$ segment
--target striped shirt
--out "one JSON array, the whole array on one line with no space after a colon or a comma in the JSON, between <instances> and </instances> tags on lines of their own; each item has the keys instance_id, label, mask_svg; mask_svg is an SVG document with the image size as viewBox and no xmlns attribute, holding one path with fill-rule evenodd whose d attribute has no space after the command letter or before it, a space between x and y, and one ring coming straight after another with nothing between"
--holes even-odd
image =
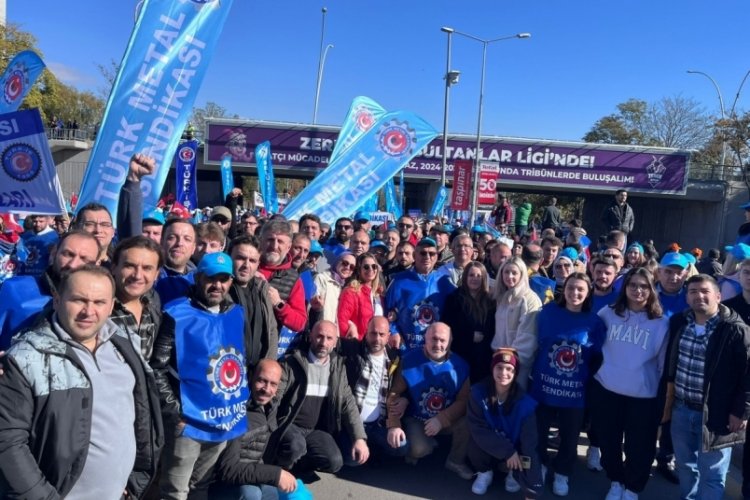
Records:
<instances>
[{"instance_id":1,"label":"striped shirt","mask_svg":"<svg viewBox=\"0 0 750 500\"><path fill-rule=\"evenodd\" d=\"M679 341L677 365L675 379L675 398L692 405L702 406L704 396L703 392L706 354L706 350L710 336L715 330L720 318L718 314L709 319L705 325L696 325L694 313L690 311L687 315L687 324Z\"/></svg>"}]
</instances>

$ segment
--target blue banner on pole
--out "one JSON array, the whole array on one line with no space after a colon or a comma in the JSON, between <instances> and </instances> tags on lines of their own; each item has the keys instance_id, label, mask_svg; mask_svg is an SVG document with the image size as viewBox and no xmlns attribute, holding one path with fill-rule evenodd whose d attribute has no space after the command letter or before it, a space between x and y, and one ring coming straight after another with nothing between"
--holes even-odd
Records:
<instances>
[{"instance_id":1,"label":"blue banner on pole","mask_svg":"<svg viewBox=\"0 0 750 500\"><path fill-rule=\"evenodd\" d=\"M359 96L354 99L340 131L333 150L329 159L329 164L339 157L341 153L350 147L359 137L370 129L387 111L378 103L367 97Z\"/></svg>"},{"instance_id":2,"label":"blue banner on pole","mask_svg":"<svg viewBox=\"0 0 750 500\"><path fill-rule=\"evenodd\" d=\"M445 186L441 185L439 189L436 197L430 210L429 215L432 217L441 216L448 196L448 191Z\"/></svg>"},{"instance_id":3,"label":"blue banner on pole","mask_svg":"<svg viewBox=\"0 0 750 500\"><path fill-rule=\"evenodd\" d=\"M129 159L135 153L144 153L155 158L157 167L153 175L144 177L141 182L145 206L156 206L166 179L173 156L190 114L210 60L233 0L167 1L147 0L140 11L106 107L102 123L81 185L79 208L90 202L102 203L115 215L120 190L128 170Z\"/></svg>"},{"instance_id":4,"label":"blue banner on pole","mask_svg":"<svg viewBox=\"0 0 750 500\"><path fill-rule=\"evenodd\" d=\"M396 219L402 217L403 213L399 204L397 201L397 197L395 187L395 183L392 176L386 183L384 189L385 193L385 197L386 211L393 214Z\"/></svg>"},{"instance_id":5,"label":"blue banner on pole","mask_svg":"<svg viewBox=\"0 0 750 500\"><path fill-rule=\"evenodd\" d=\"M234 188L234 183L232 167L232 159L231 155L227 154L222 158L220 169L222 184L223 196L224 201Z\"/></svg>"},{"instance_id":6,"label":"blue banner on pole","mask_svg":"<svg viewBox=\"0 0 750 500\"><path fill-rule=\"evenodd\" d=\"M268 213L273 214L278 213L278 198L276 189L271 155L270 141L265 141L257 145L255 151L255 155L258 179L258 183L260 186L265 208Z\"/></svg>"},{"instance_id":7,"label":"blue banner on pole","mask_svg":"<svg viewBox=\"0 0 750 500\"><path fill-rule=\"evenodd\" d=\"M17 110L37 79L44 70L45 65L39 56L33 51L27 50L18 53L11 61L0 79L0 114L13 112Z\"/></svg>"},{"instance_id":8,"label":"blue banner on pole","mask_svg":"<svg viewBox=\"0 0 750 500\"><path fill-rule=\"evenodd\" d=\"M176 170L177 190L176 199L192 212L192 211L198 208L197 195L196 162L198 142L195 140L190 140L180 145L175 156Z\"/></svg>"},{"instance_id":9,"label":"blue banner on pole","mask_svg":"<svg viewBox=\"0 0 750 500\"><path fill-rule=\"evenodd\" d=\"M399 208L403 214L405 202L405 191L404 184L405 186L404 177L404 170L402 169L400 173L399 182Z\"/></svg>"},{"instance_id":10,"label":"blue banner on pole","mask_svg":"<svg viewBox=\"0 0 750 500\"><path fill-rule=\"evenodd\" d=\"M378 200L379 196L377 192L368 198L363 207L363 210L371 214L374 212L378 211Z\"/></svg>"},{"instance_id":11,"label":"blue banner on pole","mask_svg":"<svg viewBox=\"0 0 750 500\"><path fill-rule=\"evenodd\" d=\"M411 112L397 111L385 115L363 134L317 177L290 203L284 213L290 219L296 219L307 213L313 213L319 216L323 222L333 223L337 218L350 215L357 210L423 148L438 134L436 130L421 118Z\"/></svg>"}]
</instances>

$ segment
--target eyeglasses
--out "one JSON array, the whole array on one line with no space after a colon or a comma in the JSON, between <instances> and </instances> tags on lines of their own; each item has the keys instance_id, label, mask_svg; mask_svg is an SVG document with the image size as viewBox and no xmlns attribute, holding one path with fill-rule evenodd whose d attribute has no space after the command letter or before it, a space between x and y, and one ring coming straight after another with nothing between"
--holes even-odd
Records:
<instances>
[{"instance_id":1,"label":"eyeglasses","mask_svg":"<svg viewBox=\"0 0 750 500\"><path fill-rule=\"evenodd\" d=\"M364 270L369 271L374 270L378 270L379 268L379 266L375 264L364 264L360 267Z\"/></svg>"},{"instance_id":2,"label":"eyeglasses","mask_svg":"<svg viewBox=\"0 0 750 500\"><path fill-rule=\"evenodd\" d=\"M650 286L647 284L640 284L632 282L629 282L627 286L628 289L634 291L650 291Z\"/></svg>"},{"instance_id":3,"label":"eyeglasses","mask_svg":"<svg viewBox=\"0 0 750 500\"><path fill-rule=\"evenodd\" d=\"M356 262L342 261L338 264L343 267L347 267L353 269L356 267Z\"/></svg>"},{"instance_id":4,"label":"eyeglasses","mask_svg":"<svg viewBox=\"0 0 750 500\"><path fill-rule=\"evenodd\" d=\"M337 225L335 226L336 230L350 230L354 227L351 225Z\"/></svg>"},{"instance_id":5,"label":"eyeglasses","mask_svg":"<svg viewBox=\"0 0 750 500\"><path fill-rule=\"evenodd\" d=\"M571 268L572 266L572 264L566 263L560 263L562 264L557 264L553 267L556 269Z\"/></svg>"},{"instance_id":6,"label":"eyeglasses","mask_svg":"<svg viewBox=\"0 0 750 500\"><path fill-rule=\"evenodd\" d=\"M112 228L113 224L110 222L85 221L81 223L81 226L85 228L90 230L99 227L106 229Z\"/></svg>"},{"instance_id":7,"label":"eyeglasses","mask_svg":"<svg viewBox=\"0 0 750 500\"><path fill-rule=\"evenodd\" d=\"M217 217L212 217L210 220L213 222L220 224L226 224L230 222L230 220L222 216L215 216Z\"/></svg>"},{"instance_id":8,"label":"eyeglasses","mask_svg":"<svg viewBox=\"0 0 750 500\"><path fill-rule=\"evenodd\" d=\"M402 228L406 228L410 229L414 227L412 224L398 223L398 227Z\"/></svg>"},{"instance_id":9,"label":"eyeglasses","mask_svg":"<svg viewBox=\"0 0 750 500\"><path fill-rule=\"evenodd\" d=\"M432 258L437 256L437 252L421 251L420 250L419 254L424 257L428 257Z\"/></svg>"}]
</instances>

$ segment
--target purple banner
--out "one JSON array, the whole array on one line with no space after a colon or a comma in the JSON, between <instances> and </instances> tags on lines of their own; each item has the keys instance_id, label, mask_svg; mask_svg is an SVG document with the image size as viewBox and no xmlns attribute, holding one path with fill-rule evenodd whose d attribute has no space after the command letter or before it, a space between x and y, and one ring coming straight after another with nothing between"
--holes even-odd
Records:
<instances>
[{"instance_id":1,"label":"purple banner","mask_svg":"<svg viewBox=\"0 0 750 500\"><path fill-rule=\"evenodd\" d=\"M621 187L631 191L683 195L686 189L690 156L689 152L665 148L607 145L522 139L488 138L482 140L481 159L499 163L498 186L521 186L552 187L610 191ZM277 171L290 170L307 171L314 175L317 171L326 167L340 128L285 123L216 121L208 123L204 163L219 165L223 154L230 153L234 166L255 167L254 147L267 139L272 145L272 160ZM426 146L405 168L406 177L440 179L442 156L442 139L438 138ZM476 139L469 136L449 136L447 173L450 179L454 160L474 160L476 151Z\"/></svg>"}]
</instances>

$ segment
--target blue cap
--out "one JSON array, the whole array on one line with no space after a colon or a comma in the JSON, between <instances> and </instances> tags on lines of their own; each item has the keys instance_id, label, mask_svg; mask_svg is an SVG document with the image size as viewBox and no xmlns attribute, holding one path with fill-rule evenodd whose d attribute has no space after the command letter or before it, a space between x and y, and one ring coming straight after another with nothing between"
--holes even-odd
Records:
<instances>
[{"instance_id":1,"label":"blue cap","mask_svg":"<svg viewBox=\"0 0 750 500\"><path fill-rule=\"evenodd\" d=\"M417 243L417 247L424 246L430 246L437 247L437 245L434 239L428 237L424 237Z\"/></svg>"},{"instance_id":2,"label":"blue cap","mask_svg":"<svg viewBox=\"0 0 750 500\"><path fill-rule=\"evenodd\" d=\"M233 276L233 263L231 257L225 253L221 252L204 255L197 266L196 273L200 273L210 277L220 274L228 274Z\"/></svg>"},{"instance_id":3,"label":"blue cap","mask_svg":"<svg viewBox=\"0 0 750 500\"><path fill-rule=\"evenodd\" d=\"M365 221L369 222L371 220L371 216L369 212L365 211L357 211L354 217L355 222L356 221Z\"/></svg>"},{"instance_id":4,"label":"blue cap","mask_svg":"<svg viewBox=\"0 0 750 500\"><path fill-rule=\"evenodd\" d=\"M162 225L166 223L164 215L162 211L156 208L151 210L143 213L142 221L150 220L155 221Z\"/></svg>"},{"instance_id":5,"label":"blue cap","mask_svg":"<svg viewBox=\"0 0 750 500\"><path fill-rule=\"evenodd\" d=\"M323 254L323 249L319 242L317 241L312 241L311 244L309 253L312 254L317 253L321 255Z\"/></svg>"},{"instance_id":6,"label":"blue cap","mask_svg":"<svg viewBox=\"0 0 750 500\"><path fill-rule=\"evenodd\" d=\"M740 208L746 210L750 210L750 202L748 202L740 206Z\"/></svg>"},{"instance_id":7,"label":"blue cap","mask_svg":"<svg viewBox=\"0 0 750 500\"><path fill-rule=\"evenodd\" d=\"M578 258L578 252L572 247L566 247L559 253L558 258L562 257L566 257L568 258L573 262L575 262Z\"/></svg>"},{"instance_id":8,"label":"blue cap","mask_svg":"<svg viewBox=\"0 0 750 500\"><path fill-rule=\"evenodd\" d=\"M675 266L684 269L688 266L688 260L682 253L678 252L669 252L665 253L660 262L661 267Z\"/></svg>"},{"instance_id":9,"label":"blue cap","mask_svg":"<svg viewBox=\"0 0 750 500\"><path fill-rule=\"evenodd\" d=\"M644 250L643 246L639 243L638 242L634 242L627 247L627 249L626 253L635 248L640 252L638 253L644 254Z\"/></svg>"},{"instance_id":10,"label":"blue cap","mask_svg":"<svg viewBox=\"0 0 750 500\"><path fill-rule=\"evenodd\" d=\"M374 240L370 242L369 249L372 250L378 248L382 248L388 251L388 247L387 246L383 241L379 240Z\"/></svg>"},{"instance_id":11,"label":"blue cap","mask_svg":"<svg viewBox=\"0 0 750 500\"><path fill-rule=\"evenodd\" d=\"M487 233L487 231L484 226L480 225L476 225L472 227L471 232L474 233L483 234Z\"/></svg>"},{"instance_id":12,"label":"blue cap","mask_svg":"<svg viewBox=\"0 0 750 500\"><path fill-rule=\"evenodd\" d=\"M739 243L733 246L726 246L725 250L729 252L738 260L744 260L750 258L750 246L744 243Z\"/></svg>"},{"instance_id":13,"label":"blue cap","mask_svg":"<svg viewBox=\"0 0 750 500\"><path fill-rule=\"evenodd\" d=\"M691 253L689 252L681 252L689 264L693 264L694 265L697 261L696 257Z\"/></svg>"}]
</instances>

